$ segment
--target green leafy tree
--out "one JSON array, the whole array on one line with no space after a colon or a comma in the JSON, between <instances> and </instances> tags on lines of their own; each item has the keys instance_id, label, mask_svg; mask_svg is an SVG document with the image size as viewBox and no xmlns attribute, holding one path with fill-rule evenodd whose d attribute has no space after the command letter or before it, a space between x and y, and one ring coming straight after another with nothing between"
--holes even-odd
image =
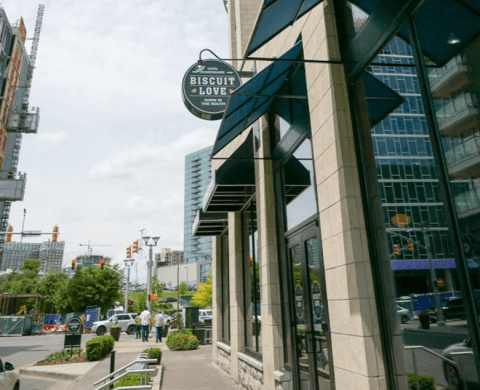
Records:
<instances>
[{"instance_id":1,"label":"green leafy tree","mask_svg":"<svg viewBox=\"0 0 480 390\"><path fill-rule=\"evenodd\" d=\"M184 295L187 294L188 290L188 286L187 286L186 282L181 282L179 288L179 293L180 295Z\"/></svg>"},{"instance_id":2,"label":"green leafy tree","mask_svg":"<svg viewBox=\"0 0 480 390\"><path fill-rule=\"evenodd\" d=\"M59 271L53 271L48 273L44 279L40 281L39 286L39 292L46 297L43 300L43 307L45 312L54 312L58 301L62 299L62 294L59 294L59 291L65 291L67 285L69 280L67 276L63 273Z\"/></svg>"},{"instance_id":3,"label":"green leafy tree","mask_svg":"<svg viewBox=\"0 0 480 390\"><path fill-rule=\"evenodd\" d=\"M107 268L102 270L98 267L86 268L77 269L75 276L69 282L66 290L68 302L74 311L84 311L87 306L95 305L101 307L101 313L104 314L109 308L113 306L115 302L121 299L121 295L119 291L119 284L121 276Z\"/></svg>"},{"instance_id":4,"label":"green leafy tree","mask_svg":"<svg viewBox=\"0 0 480 390\"><path fill-rule=\"evenodd\" d=\"M201 308L205 308L212 305L212 275L210 270L208 277L208 282L204 284L200 284L197 292L193 296L190 302L190 306L195 306Z\"/></svg>"}]
</instances>

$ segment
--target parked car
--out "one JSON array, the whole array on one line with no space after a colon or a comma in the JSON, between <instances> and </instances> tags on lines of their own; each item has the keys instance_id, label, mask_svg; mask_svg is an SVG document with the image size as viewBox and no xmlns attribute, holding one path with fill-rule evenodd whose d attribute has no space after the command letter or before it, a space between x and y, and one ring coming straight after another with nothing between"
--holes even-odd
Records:
<instances>
[{"instance_id":1,"label":"parked car","mask_svg":"<svg viewBox=\"0 0 480 390\"><path fill-rule=\"evenodd\" d=\"M14 367L12 363L6 361L3 365L1 358L0 361L0 389L5 390L20 390L20 382L19 375L13 371Z\"/></svg>"},{"instance_id":2,"label":"parked car","mask_svg":"<svg viewBox=\"0 0 480 390\"><path fill-rule=\"evenodd\" d=\"M170 324L172 320L171 317L165 314L163 315L164 317L165 324L169 324L168 325Z\"/></svg>"},{"instance_id":3,"label":"parked car","mask_svg":"<svg viewBox=\"0 0 480 390\"><path fill-rule=\"evenodd\" d=\"M172 297L167 297L164 299L164 303L169 303L176 302L177 300L176 298Z\"/></svg>"},{"instance_id":4,"label":"parked car","mask_svg":"<svg viewBox=\"0 0 480 390\"><path fill-rule=\"evenodd\" d=\"M463 342L451 345L444 350L443 351L443 356L457 363L456 366L446 361L443 362L443 371L449 390L466 390L463 385L465 381L468 389L473 388L479 388L480 386L478 379L473 353L472 346L470 339L463 340ZM460 352L463 353L459 355L451 354L454 352L456 353Z\"/></svg>"},{"instance_id":5,"label":"parked car","mask_svg":"<svg viewBox=\"0 0 480 390\"><path fill-rule=\"evenodd\" d=\"M410 311L398 305L397 306L397 314L399 321L403 324L407 323L410 319L411 321L411 316Z\"/></svg>"},{"instance_id":6,"label":"parked car","mask_svg":"<svg viewBox=\"0 0 480 390\"><path fill-rule=\"evenodd\" d=\"M199 322L211 322L212 320L212 310L199 310Z\"/></svg>"},{"instance_id":7,"label":"parked car","mask_svg":"<svg viewBox=\"0 0 480 390\"><path fill-rule=\"evenodd\" d=\"M445 320L450 319L466 319L465 309L462 298L456 297L449 297L444 303L442 307L443 316ZM432 311L429 311L430 319L432 323L437 323L437 315L436 310Z\"/></svg>"},{"instance_id":8,"label":"parked car","mask_svg":"<svg viewBox=\"0 0 480 390\"><path fill-rule=\"evenodd\" d=\"M124 313L120 314L116 314L110 317L108 320L93 322L92 333L96 333L98 335L104 335L114 325L118 322L121 327L121 331L125 331L127 334L131 334L135 333L136 324L135 323L135 317L138 315L135 313Z\"/></svg>"}]
</instances>

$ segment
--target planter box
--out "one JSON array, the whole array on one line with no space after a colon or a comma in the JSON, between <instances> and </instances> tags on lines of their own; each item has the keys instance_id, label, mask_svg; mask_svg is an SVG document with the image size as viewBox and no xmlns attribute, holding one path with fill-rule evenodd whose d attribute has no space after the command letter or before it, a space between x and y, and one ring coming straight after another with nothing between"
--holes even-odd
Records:
<instances>
[{"instance_id":1,"label":"planter box","mask_svg":"<svg viewBox=\"0 0 480 390\"><path fill-rule=\"evenodd\" d=\"M111 328L110 329L110 335L113 336L113 337L115 341L119 341L121 331L121 327L113 327Z\"/></svg>"}]
</instances>

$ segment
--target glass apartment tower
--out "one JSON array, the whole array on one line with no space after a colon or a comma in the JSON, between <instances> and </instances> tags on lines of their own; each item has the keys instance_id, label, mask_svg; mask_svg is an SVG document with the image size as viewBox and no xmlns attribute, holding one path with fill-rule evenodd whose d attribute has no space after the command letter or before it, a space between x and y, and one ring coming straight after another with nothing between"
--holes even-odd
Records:
<instances>
[{"instance_id":1,"label":"glass apartment tower","mask_svg":"<svg viewBox=\"0 0 480 390\"><path fill-rule=\"evenodd\" d=\"M185 157L185 192L184 215L184 262L195 262L206 259L211 259L211 237L192 237L192 226L197 214L198 209L202 208L203 198L211 178L211 163L209 159L212 147L208 147L190 154Z\"/></svg>"}]
</instances>

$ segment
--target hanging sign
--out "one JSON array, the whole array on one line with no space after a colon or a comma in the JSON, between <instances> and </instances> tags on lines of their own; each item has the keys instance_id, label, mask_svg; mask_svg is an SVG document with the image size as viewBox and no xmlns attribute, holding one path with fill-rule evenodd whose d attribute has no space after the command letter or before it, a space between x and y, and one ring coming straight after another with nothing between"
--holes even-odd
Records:
<instances>
[{"instance_id":1,"label":"hanging sign","mask_svg":"<svg viewBox=\"0 0 480 390\"><path fill-rule=\"evenodd\" d=\"M190 67L184 76L182 86L182 98L188 110L197 117L207 120L218 120L222 118L227 106L228 100L232 92L238 88L241 84L240 76L232 66L220 60L204 60L201 64L197 63Z\"/></svg>"}]
</instances>

